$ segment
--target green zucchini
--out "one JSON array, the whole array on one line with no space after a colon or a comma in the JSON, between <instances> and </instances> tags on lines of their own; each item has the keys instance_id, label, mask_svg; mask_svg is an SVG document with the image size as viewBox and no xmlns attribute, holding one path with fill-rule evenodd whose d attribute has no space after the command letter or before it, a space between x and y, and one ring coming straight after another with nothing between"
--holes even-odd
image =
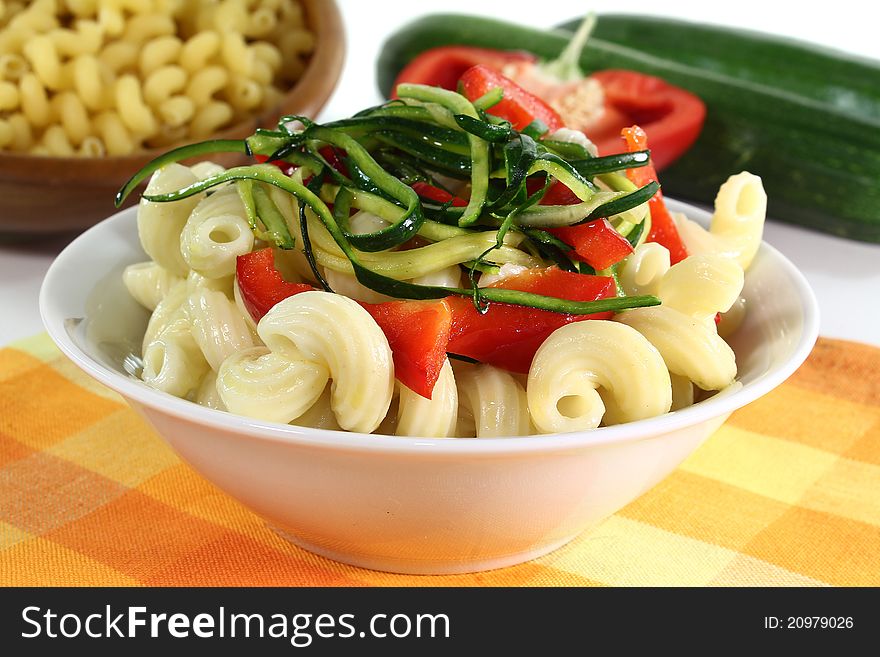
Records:
<instances>
[{"instance_id":1,"label":"green zucchini","mask_svg":"<svg viewBox=\"0 0 880 657\"><path fill-rule=\"evenodd\" d=\"M586 73L609 68L630 69L657 76L697 94L707 105L707 120L699 139L677 163L660 173L664 192L673 197L710 204L727 176L745 169L762 177L769 199L769 217L853 239L880 242L880 64L789 40L760 36L754 33L637 16L599 17L594 34L584 48L579 64ZM380 89L387 94L400 70L421 51L444 44L527 50L546 60L559 56L571 35L567 30L542 30L488 18L457 15L430 15L404 26L385 43L376 67Z\"/></svg>"},{"instance_id":2,"label":"green zucchini","mask_svg":"<svg viewBox=\"0 0 880 657\"><path fill-rule=\"evenodd\" d=\"M686 65L781 90L834 107L838 111L857 117L880 118L880 62L874 61L791 39L749 30L715 26L674 19L650 16L605 14L598 21L591 35L603 40ZM581 20L574 20L560 27L573 33L577 29Z\"/></svg>"}]
</instances>

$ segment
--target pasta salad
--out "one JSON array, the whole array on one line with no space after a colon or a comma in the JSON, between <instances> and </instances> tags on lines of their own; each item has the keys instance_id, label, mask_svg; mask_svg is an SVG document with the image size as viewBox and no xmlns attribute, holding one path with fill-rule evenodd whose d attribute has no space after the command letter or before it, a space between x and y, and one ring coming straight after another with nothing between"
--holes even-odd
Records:
<instances>
[{"instance_id":1,"label":"pasta salad","mask_svg":"<svg viewBox=\"0 0 880 657\"><path fill-rule=\"evenodd\" d=\"M284 117L275 130L259 130L245 141L208 141L169 151L136 174L118 194L118 203L149 178L136 216L140 240L150 260L126 268L123 279L132 296L152 312L143 341L141 378L147 385L206 406L269 421L348 431L430 437L500 437L586 430L658 416L736 384L736 356L723 337L742 315L744 274L760 246L767 201L760 179L746 172L732 176L719 191L710 230L666 210L644 132L636 126L623 130L620 152L598 154L585 134L553 125L552 109L499 75L490 88L468 94L415 84L399 85L396 100L323 125L304 117ZM256 162L226 170L208 162L184 167L182 159L237 150Z\"/></svg>"}]
</instances>

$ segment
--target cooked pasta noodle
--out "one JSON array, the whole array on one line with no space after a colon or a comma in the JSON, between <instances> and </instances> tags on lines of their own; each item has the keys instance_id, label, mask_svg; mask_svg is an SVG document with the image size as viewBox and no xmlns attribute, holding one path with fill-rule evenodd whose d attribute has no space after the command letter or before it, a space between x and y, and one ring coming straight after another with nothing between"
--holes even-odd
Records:
<instances>
[{"instance_id":1,"label":"cooked pasta noodle","mask_svg":"<svg viewBox=\"0 0 880 657\"><path fill-rule=\"evenodd\" d=\"M397 435L429 437L450 437L455 435L457 425L459 401L456 381L448 358L444 363L430 399L426 399L398 382L399 397L396 428Z\"/></svg>"},{"instance_id":2,"label":"cooked pasta noodle","mask_svg":"<svg viewBox=\"0 0 880 657\"><path fill-rule=\"evenodd\" d=\"M337 293L356 300L371 303L379 303L392 300L391 298L368 288L361 284L353 274L340 272L334 270L326 267L323 271L323 277L333 291Z\"/></svg>"},{"instance_id":3,"label":"cooked pasta noodle","mask_svg":"<svg viewBox=\"0 0 880 657\"><path fill-rule=\"evenodd\" d=\"M207 289L221 292L231 300L234 298L234 292L235 284L233 275L216 278L211 278L207 277L195 270L191 270L186 279L187 289L190 294L200 289ZM245 315L244 311L240 311Z\"/></svg>"},{"instance_id":4,"label":"cooked pasta noodle","mask_svg":"<svg viewBox=\"0 0 880 657\"><path fill-rule=\"evenodd\" d=\"M145 383L155 388L179 397L184 397L200 385L202 377L206 374L209 368L193 338L191 332L182 328L176 327L165 331L145 346L143 354L144 367L142 377Z\"/></svg>"},{"instance_id":5,"label":"cooked pasta noodle","mask_svg":"<svg viewBox=\"0 0 880 657\"><path fill-rule=\"evenodd\" d=\"M171 203L155 203L142 199L138 208L137 219L139 237L145 252L154 260L166 269L175 274L185 276L190 269L181 252L180 243L181 232L188 220L192 211L205 195L201 194L190 198ZM192 183L198 180L190 169L181 165L174 164L156 171L147 186L146 194L168 192Z\"/></svg>"},{"instance_id":6,"label":"cooked pasta noodle","mask_svg":"<svg viewBox=\"0 0 880 657\"><path fill-rule=\"evenodd\" d=\"M468 417L473 418L475 435L479 438L525 435L531 434L528 403L524 389L510 373L493 366L484 364L472 366L464 363L457 363L455 370L455 378L458 384L460 404Z\"/></svg>"},{"instance_id":7,"label":"cooked pasta noodle","mask_svg":"<svg viewBox=\"0 0 880 657\"><path fill-rule=\"evenodd\" d=\"M123 281L128 291L134 299L147 309L153 311L161 300L166 297L172 288L182 279L152 261L130 265L123 271Z\"/></svg>"},{"instance_id":8,"label":"cooked pasta noodle","mask_svg":"<svg viewBox=\"0 0 880 657\"><path fill-rule=\"evenodd\" d=\"M716 314L729 310L739 296L744 284L744 271L735 260L726 256L706 254L691 256L671 267L661 279L657 292L664 306L673 308L693 317L708 322L713 322Z\"/></svg>"},{"instance_id":9,"label":"cooked pasta noodle","mask_svg":"<svg viewBox=\"0 0 880 657\"><path fill-rule=\"evenodd\" d=\"M225 170L224 167L216 163L208 161L203 161L195 164L190 167L191 172L195 175L197 179L202 180L217 174L221 173Z\"/></svg>"},{"instance_id":10,"label":"cooked pasta noodle","mask_svg":"<svg viewBox=\"0 0 880 657\"><path fill-rule=\"evenodd\" d=\"M372 432L382 421L390 405L394 384L393 365L387 339L369 314L353 300L330 293L314 291L301 293L284 300L273 307L258 323L258 334L273 352L295 358L300 354L310 361L326 364L333 382L331 394L333 410L341 427L350 431Z\"/></svg>"},{"instance_id":11,"label":"cooked pasta noodle","mask_svg":"<svg viewBox=\"0 0 880 657\"><path fill-rule=\"evenodd\" d=\"M187 264L194 270L209 278L217 278L234 275L237 256L250 252L254 243L254 237L246 218L245 208L235 188L231 187L215 193L201 200L191 212L180 234L180 251Z\"/></svg>"},{"instance_id":12,"label":"cooked pasta noodle","mask_svg":"<svg viewBox=\"0 0 880 657\"><path fill-rule=\"evenodd\" d=\"M659 351L636 330L615 322L596 320L578 322L558 328L543 343L536 353L529 372L527 391L529 409L536 427L543 432L565 432L597 428L600 423L615 424L653 417L667 412L673 403L669 373Z\"/></svg>"},{"instance_id":13,"label":"cooked pasta noodle","mask_svg":"<svg viewBox=\"0 0 880 657\"><path fill-rule=\"evenodd\" d=\"M422 285L429 285L451 287L459 287L461 283L462 274L460 266L452 265L447 267L433 271L411 279L411 283Z\"/></svg>"},{"instance_id":14,"label":"cooked pasta noodle","mask_svg":"<svg viewBox=\"0 0 880 657\"><path fill-rule=\"evenodd\" d=\"M670 373L670 377L672 389L672 404L670 410L675 411L693 405L695 399L693 383L686 377L678 374Z\"/></svg>"},{"instance_id":15,"label":"cooked pasta noodle","mask_svg":"<svg viewBox=\"0 0 880 657\"><path fill-rule=\"evenodd\" d=\"M703 390L719 390L732 383L736 375L735 354L726 342L718 336L715 327L670 307L658 306L651 308L639 308L619 313L614 319L635 329L657 348L670 372L686 377Z\"/></svg>"},{"instance_id":16,"label":"cooked pasta noodle","mask_svg":"<svg viewBox=\"0 0 880 657\"><path fill-rule=\"evenodd\" d=\"M180 397L186 396L199 385L209 366L192 333L192 325L188 312L186 283L180 280L157 305L151 317L144 337L143 352L143 379L148 385Z\"/></svg>"},{"instance_id":17,"label":"cooked pasta noodle","mask_svg":"<svg viewBox=\"0 0 880 657\"><path fill-rule=\"evenodd\" d=\"M233 289L233 300L235 304L248 326L255 335L257 330L257 325L250 313L248 311L243 300L240 287L235 280L232 287Z\"/></svg>"},{"instance_id":18,"label":"cooked pasta noodle","mask_svg":"<svg viewBox=\"0 0 880 657\"><path fill-rule=\"evenodd\" d=\"M249 328L235 304L219 291L202 288L191 293L187 300L187 313L190 319L192 335L212 369L217 370L225 359L237 352L254 346L254 341Z\"/></svg>"},{"instance_id":19,"label":"cooked pasta noodle","mask_svg":"<svg viewBox=\"0 0 880 657\"><path fill-rule=\"evenodd\" d=\"M690 254L717 253L731 257L737 260L743 269L747 269L760 246L766 214L767 198L760 178L747 172L743 172L730 177L721 187L715 199L715 210L711 220L710 229L707 231L698 224L682 216L675 217L678 228Z\"/></svg>"},{"instance_id":20,"label":"cooked pasta noodle","mask_svg":"<svg viewBox=\"0 0 880 657\"><path fill-rule=\"evenodd\" d=\"M735 333L744 321L747 310L747 303L744 297L740 295L728 311L722 313L719 323L717 327L718 333L722 338L726 339Z\"/></svg>"},{"instance_id":21,"label":"cooked pasta noodle","mask_svg":"<svg viewBox=\"0 0 880 657\"><path fill-rule=\"evenodd\" d=\"M619 278L621 286L626 293L631 295L654 294L658 293L660 282L670 268L670 255L668 250L663 246L655 242L645 242L635 248L634 252L622 261L619 267Z\"/></svg>"},{"instance_id":22,"label":"cooked pasta noodle","mask_svg":"<svg viewBox=\"0 0 880 657\"><path fill-rule=\"evenodd\" d=\"M217 410L226 411L227 409L217 389L217 372L211 369L204 377L194 397L194 401L200 405Z\"/></svg>"},{"instance_id":23,"label":"cooked pasta noodle","mask_svg":"<svg viewBox=\"0 0 880 657\"><path fill-rule=\"evenodd\" d=\"M227 409L231 412L268 421L288 423L298 418L312 406L322 394L327 383L329 374L325 365L304 359L289 350L283 354L275 353L264 347L254 347L230 355L221 365L217 377L216 386L220 397Z\"/></svg>"},{"instance_id":24,"label":"cooked pasta noodle","mask_svg":"<svg viewBox=\"0 0 880 657\"><path fill-rule=\"evenodd\" d=\"M173 284L166 294L157 303L151 315L145 331L142 346L145 347L169 327L182 324L185 331L190 331L190 323L186 311L185 303L189 295L189 291L185 280L179 280Z\"/></svg>"},{"instance_id":25,"label":"cooked pasta noodle","mask_svg":"<svg viewBox=\"0 0 880 657\"><path fill-rule=\"evenodd\" d=\"M310 408L301 415L293 420L291 423L299 426L330 430L341 430L331 406L331 385L328 384L322 393Z\"/></svg>"}]
</instances>

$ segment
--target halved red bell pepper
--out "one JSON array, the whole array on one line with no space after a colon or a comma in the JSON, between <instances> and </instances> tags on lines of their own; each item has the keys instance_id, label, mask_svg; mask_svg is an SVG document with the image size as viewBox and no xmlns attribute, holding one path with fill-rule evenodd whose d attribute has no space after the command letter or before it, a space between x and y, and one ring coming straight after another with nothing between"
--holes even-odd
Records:
<instances>
[{"instance_id":1,"label":"halved red bell pepper","mask_svg":"<svg viewBox=\"0 0 880 657\"><path fill-rule=\"evenodd\" d=\"M550 229L547 231L573 247L574 251L568 255L587 263L597 271L607 269L632 253L633 249L630 243L605 219L599 219L594 221L573 226Z\"/></svg>"},{"instance_id":2,"label":"halved red bell pepper","mask_svg":"<svg viewBox=\"0 0 880 657\"><path fill-rule=\"evenodd\" d=\"M388 340L395 366L396 377L405 385L422 396L429 398L446 356L446 350L452 317L450 308L445 301L411 301L407 300L375 304L361 303L379 325ZM246 308L255 321L259 321L275 304L298 293L316 289L309 284L286 282L274 265L274 253L270 247L238 256L236 270L239 289Z\"/></svg>"},{"instance_id":3,"label":"halved red bell pepper","mask_svg":"<svg viewBox=\"0 0 880 657\"><path fill-rule=\"evenodd\" d=\"M648 202L651 215L651 229L646 241L657 242L669 250L671 264L675 264L688 256L687 249L678 232L676 225L665 204L660 190ZM630 152L648 149L648 139L645 131L635 124L634 126L622 129L621 133ZM659 182L658 176L651 162L646 166L627 170L627 175L633 183L641 187L650 182L655 181Z\"/></svg>"},{"instance_id":4,"label":"halved red bell pepper","mask_svg":"<svg viewBox=\"0 0 880 657\"><path fill-rule=\"evenodd\" d=\"M429 399L445 360L452 318L451 309L445 300L427 301L402 300L375 304L361 303L370 314L385 334L392 352L396 379L418 394Z\"/></svg>"},{"instance_id":5,"label":"halved red bell pepper","mask_svg":"<svg viewBox=\"0 0 880 657\"><path fill-rule=\"evenodd\" d=\"M447 301L452 309L452 324L447 351L516 372L527 373L538 348L554 330L572 322L590 319L608 319L614 314L609 312L590 315L571 315L500 303L492 303L485 314L479 314L470 299L462 297L448 297ZM615 296L616 290L614 280L610 277L592 276L566 272L554 267L539 269L529 269L517 275L508 277L497 283L496 287L530 292L543 295L580 301L591 301Z\"/></svg>"},{"instance_id":6,"label":"halved red bell pepper","mask_svg":"<svg viewBox=\"0 0 880 657\"><path fill-rule=\"evenodd\" d=\"M657 77L626 70L604 70L593 73L592 77L600 82L603 88L606 105L621 114L625 124L639 124L650 138L652 164L657 170L661 170L680 157L696 140L702 128L706 112L704 103L696 96ZM600 156L619 152L619 130L610 125L601 132L595 129L589 132L590 139L598 146Z\"/></svg>"},{"instance_id":7,"label":"halved red bell pepper","mask_svg":"<svg viewBox=\"0 0 880 657\"><path fill-rule=\"evenodd\" d=\"M459 83L462 93L470 100L476 100L498 86L503 89L503 99L486 111L491 114L508 120L514 129L522 130L534 121L539 119L552 132L564 127L564 123L558 112L541 99L524 89L515 82L492 68L479 64L468 69L461 76Z\"/></svg>"},{"instance_id":8,"label":"halved red bell pepper","mask_svg":"<svg viewBox=\"0 0 880 657\"><path fill-rule=\"evenodd\" d=\"M650 136L655 167L660 171L678 158L693 144L703 126L706 112L704 103L695 95L656 77L628 70L603 70L590 75L603 87L605 101L604 112L587 124L567 126L584 131L597 146L601 155L619 152L618 136L621 129L635 123L641 125ZM537 71L538 59L527 53L460 46L443 46L427 50L415 57L400 73L395 81L394 88L401 82L420 83L454 90L459 79L469 67L477 64L512 78L521 90L538 96L552 109L562 106L562 99L578 92L579 84L554 80Z\"/></svg>"},{"instance_id":9,"label":"halved red bell pepper","mask_svg":"<svg viewBox=\"0 0 880 657\"><path fill-rule=\"evenodd\" d=\"M284 280L274 263L274 251L270 248L265 248L253 252L238 256L236 263L236 276L243 303L254 321L258 321L277 303L297 293L315 289L312 285L301 283L294 283Z\"/></svg>"},{"instance_id":10,"label":"halved red bell pepper","mask_svg":"<svg viewBox=\"0 0 880 657\"><path fill-rule=\"evenodd\" d=\"M454 91L463 73L479 63L500 73L506 64L517 61L536 61L535 56L524 52L510 52L464 46L445 46L427 50L421 53L400 71L392 88L392 97L396 98L395 91L399 83L408 82L437 86Z\"/></svg>"}]
</instances>

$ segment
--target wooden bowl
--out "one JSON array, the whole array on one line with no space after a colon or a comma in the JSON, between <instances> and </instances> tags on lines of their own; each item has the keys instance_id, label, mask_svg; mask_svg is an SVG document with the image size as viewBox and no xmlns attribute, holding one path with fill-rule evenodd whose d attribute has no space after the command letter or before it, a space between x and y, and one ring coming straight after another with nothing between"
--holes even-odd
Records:
<instances>
[{"instance_id":1,"label":"wooden bowl","mask_svg":"<svg viewBox=\"0 0 880 657\"><path fill-rule=\"evenodd\" d=\"M161 148L124 156L109 156L101 158L49 157L0 152L0 234L15 237L82 230L115 213L114 198L117 191L138 169L168 148ZM240 139L252 134L257 127L274 127L279 117L287 114L316 115L328 100L340 77L345 53L344 30L339 10L334 0L302 0L307 23L315 35L315 49L303 75L284 97L279 105L210 137L215 138ZM228 167L236 164L243 156L211 156ZM126 206L137 202L137 194L131 194Z\"/></svg>"}]
</instances>

